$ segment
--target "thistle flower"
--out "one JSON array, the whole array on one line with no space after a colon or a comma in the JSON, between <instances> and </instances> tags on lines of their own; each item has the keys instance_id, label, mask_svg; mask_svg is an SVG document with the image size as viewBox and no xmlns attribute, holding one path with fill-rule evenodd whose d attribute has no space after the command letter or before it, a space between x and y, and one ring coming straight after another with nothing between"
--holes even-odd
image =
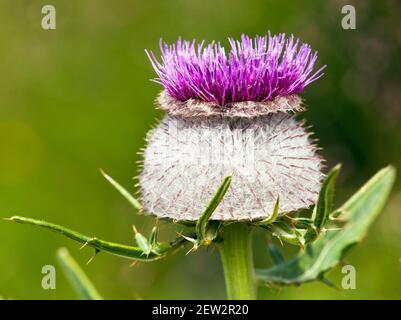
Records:
<instances>
[{"instance_id":1,"label":"thistle flower","mask_svg":"<svg viewBox=\"0 0 401 320\"><path fill-rule=\"evenodd\" d=\"M233 102L248 101L256 101L261 102L272 101L278 97L285 97L302 92L307 85L322 76L323 67L313 73L314 64L317 58L317 53L312 51L309 45L300 43L292 36L286 39L284 34L273 36L269 36L251 38L243 35L240 42L229 37L231 49L227 56L224 48L218 43L213 42L204 47L204 41L197 45L195 41L190 42L179 39L175 44L169 45L161 41L160 48L162 55L162 62L160 63L152 52L146 52L159 78L154 80L163 85L169 95L183 102L192 99L213 103L223 106Z\"/></svg>"},{"instance_id":2,"label":"thistle flower","mask_svg":"<svg viewBox=\"0 0 401 320\"><path fill-rule=\"evenodd\" d=\"M143 168L139 178L143 205L145 210L157 216L181 220L196 220L225 176L232 175L232 183L223 200L213 214L212 219L225 220L251 220L268 218L272 214L275 201L280 197L280 214L308 207L315 203L323 176L321 172L322 160L316 153L316 148L302 122L297 121L291 113L302 110L302 101L298 94L309 84L322 76L323 67L314 72L317 55L307 44L302 44L292 36L287 39L284 34L252 38L242 35L240 42L229 38L230 48L228 55L220 44L213 42L208 45L179 40L174 45L160 44L162 55L160 63L152 52L147 53L158 76L154 81L163 85L165 90L157 97L158 106L167 113L158 126L147 135L148 145L144 152Z\"/></svg>"}]
</instances>

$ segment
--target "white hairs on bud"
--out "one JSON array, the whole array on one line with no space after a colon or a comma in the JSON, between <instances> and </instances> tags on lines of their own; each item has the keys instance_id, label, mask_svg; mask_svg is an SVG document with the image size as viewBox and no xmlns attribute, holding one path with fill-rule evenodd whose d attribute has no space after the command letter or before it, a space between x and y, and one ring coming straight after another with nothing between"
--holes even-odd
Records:
<instances>
[{"instance_id":1,"label":"white hairs on bud","mask_svg":"<svg viewBox=\"0 0 401 320\"><path fill-rule=\"evenodd\" d=\"M303 122L298 122L294 117L282 112L250 118L217 116L200 118L190 118L174 117L167 114L158 126L147 135L148 145L144 152L143 168L139 178L143 206L146 211L157 216L177 220L197 220L226 176L232 175L232 183L224 198L213 214L211 219L220 220L251 220L267 218L271 216L277 196L280 200L280 214L308 207L316 202L323 175L321 171L322 159L316 153L316 147L311 143L310 134L303 128Z\"/></svg>"}]
</instances>

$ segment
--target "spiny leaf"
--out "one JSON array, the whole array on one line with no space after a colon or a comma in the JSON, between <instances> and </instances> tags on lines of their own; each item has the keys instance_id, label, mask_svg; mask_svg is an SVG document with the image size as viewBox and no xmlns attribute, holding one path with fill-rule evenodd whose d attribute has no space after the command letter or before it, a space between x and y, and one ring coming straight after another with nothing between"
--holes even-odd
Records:
<instances>
[{"instance_id":1,"label":"spiny leaf","mask_svg":"<svg viewBox=\"0 0 401 320\"><path fill-rule=\"evenodd\" d=\"M197 238L200 242L207 237L207 229L209 220L211 216L223 198L229 187L232 179L230 175L223 180L223 181L216 192L206 208L198 220L195 227L196 231Z\"/></svg>"},{"instance_id":2,"label":"spiny leaf","mask_svg":"<svg viewBox=\"0 0 401 320\"><path fill-rule=\"evenodd\" d=\"M335 182L341 168L340 163L331 170L322 185L318 198L317 203L315 207L313 217L314 225L319 233L327 221L329 214L332 210L333 203Z\"/></svg>"},{"instance_id":3,"label":"spiny leaf","mask_svg":"<svg viewBox=\"0 0 401 320\"><path fill-rule=\"evenodd\" d=\"M277 198L273 209L272 215L270 217L259 222L257 222L257 225L264 226L269 225L276 221L278 217L279 211L279 205L280 201L278 196Z\"/></svg>"},{"instance_id":4,"label":"spiny leaf","mask_svg":"<svg viewBox=\"0 0 401 320\"><path fill-rule=\"evenodd\" d=\"M89 279L83 271L78 264L69 253L66 248L60 248L57 252L57 257L67 278L78 294L81 299L86 300L101 300L103 299Z\"/></svg>"},{"instance_id":5,"label":"spiny leaf","mask_svg":"<svg viewBox=\"0 0 401 320\"><path fill-rule=\"evenodd\" d=\"M132 206L139 211L142 211L142 207L138 200L136 199L123 187L110 176L107 174L101 169L100 168L101 173L106 179L109 183L110 182L113 187L124 197L125 197Z\"/></svg>"},{"instance_id":6,"label":"spiny leaf","mask_svg":"<svg viewBox=\"0 0 401 320\"><path fill-rule=\"evenodd\" d=\"M221 221L214 220L210 221L209 222L207 228L206 234L204 239L203 240L203 241L205 245L208 245L213 242L211 241L216 241L217 237L222 225L223 225Z\"/></svg>"},{"instance_id":7,"label":"spiny leaf","mask_svg":"<svg viewBox=\"0 0 401 320\"><path fill-rule=\"evenodd\" d=\"M283 221L280 221L280 222L276 224L271 227L272 235L280 240L281 243L283 241L291 244L299 246L303 246L302 236L301 231L303 230L299 230L290 225L289 225Z\"/></svg>"},{"instance_id":8,"label":"spiny leaf","mask_svg":"<svg viewBox=\"0 0 401 320\"><path fill-rule=\"evenodd\" d=\"M133 229L136 243L143 252L145 255L149 255L149 252L150 254L152 248L151 247L147 239L142 234L138 232L135 226L133 224Z\"/></svg>"},{"instance_id":9,"label":"spiny leaf","mask_svg":"<svg viewBox=\"0 0 401 320\"><path fill-rule=\"evenodd\" d=\"M157 226L154 226L151 231L149 238L149 244L153 247L155 247L157 245L158 241L158 230Z\"/></svg>"},{"instance_id":10,"label":"spiny leaf","mask_svg":"<svg viewBox=\"0 0 401 320\"><path fill-rule=\"evenodd\" d=\"M17 216L14 216L5 220L15 221L14 222L33 225L48 229L55 232L63 235L81 243L85 246L89 246L101 251L114 255L133 260L150 261L156 260L164 257L168 254L173 252L184 244L186 240L182 238L176 239L175 241L168 244L164 243L158 245L157 250L153 250L149 254L145 255L144 251L140 248L106 241L84 235L72 230L55 224L40 220Z\"/></svg>"},{"instance_id":11,"label":"spiny leaf","mask_svg":"<svg viewBox=\"0 0 401 320\"><path fill-rule=\"evenodd\" d=\"M338 210L334 210L332 213L331 212L329 216L330 220L334 221L338 220L337 219L342 213L340 209L336 209Z\"/></svg>"},{"instance_id":12,"label":"spiny leaf","mask_svg":"<svg viewBox=\"0 0 401 320\"><path fill-rule=\"evenodd\" d=\"M354 194L340 209L343 213L343 217L347 219L348 223L344 226L342 230L335 231L331 231L321 235L312 245L307 246L305 251L300 253L294 258L283 264L266 269L261 269L257 270L258 279L263 282L287 285L298 284L319 279L329 270L341 262L350 247L361 241L370 226L382 209L389 195L395 179L395 171L393 167L389 166L381 170Z\"/></svg>"}]
</instances>

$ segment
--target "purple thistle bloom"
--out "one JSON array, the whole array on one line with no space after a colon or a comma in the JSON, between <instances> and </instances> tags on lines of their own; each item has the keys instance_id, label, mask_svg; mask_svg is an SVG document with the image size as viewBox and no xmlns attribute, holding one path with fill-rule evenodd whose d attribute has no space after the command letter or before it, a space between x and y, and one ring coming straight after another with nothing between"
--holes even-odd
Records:
<instances>
[{"instance_id":1,"label":"purple thistle bloom","mask_svg":"<svg viewBox=\"0 0 401 320\"><path fill-rule=\"evenodd\" d=\"M265 102L274 100L279 97L283 97L302 92L307 85L321 77L324 66L313 72L318 52L313 52L309 44L302 44L292 35L287 39L283 33L272 37L270 33L266 36L252 38L242 34L240 42L229 37L230 51L227 55L221 44L213 42L205 46L203 40L199 45L194 41L182 41L180 37L175 44L169 45L161 40L160 44L161 54L161 63L155 56L153 52L146 52L158 76L154 81L163 85L168 94L179 101L185 101L192 99L215 103L221 106L234 102L249 101Z\"/></svg>"}]
</instances>

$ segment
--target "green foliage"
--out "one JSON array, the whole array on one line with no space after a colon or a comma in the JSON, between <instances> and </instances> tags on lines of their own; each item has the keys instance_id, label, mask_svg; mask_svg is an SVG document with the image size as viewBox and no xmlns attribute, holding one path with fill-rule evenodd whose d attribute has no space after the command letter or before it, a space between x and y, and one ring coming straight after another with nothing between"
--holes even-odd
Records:
<instances>
[{"instance_id":1,"label":"green foliage","mask_svg":"<svg viewBox=\"0 0 401 320\"><path fill-rule=\"evenodd\" d=\"M86 300L101 300L103 299L89 279L77 263L70 254L66 248L60 248L57 252L57 258L60 263L65 274L71 284L74 288L81 299Z\"/></svg>"},{"instance_id":2,"label":"green foliage","mask_svg":"<svg viewBox=\"0 0 401 320\"><path fill-rule=\"evenodd\" d=\"M292 259L285 262L278 248L272 243L268 243L268 249L272 256L275 265L267 269L256 269L256 275L259 282L282 285L300 284L311 281L320 280L332 286L324 277L325 273L340 263L349 248L362 240L368 228L383 208L395 179L395 171L393 167L384 168L372 178L340 208L333 210L334 185L341 166L337 166L332 169L323 183L316 206L312 209L300 211L297 216L285 215L278 217L279 207L279 198L276 202L270 218L257 222L242 222L236 224L244 226L243 236L249 226L259 226L270 231L271 235L289 243L301 246L302 250ZM132 260L151 261L163 258L181 248L188 242L193 243L192 251L203 245L218 243L220 248L226 248L223 255L226 279L230 279L229 292L237 292L236 285L242 281L247 284L247 294L240 297L252 296L253 273L244 269L252 268L251 253L244 248L243 252L248 252L246 261L242 261L240 254L234 262L229 259L236 254L232 249L240 245L231 246L224 239L234 223L209 220L213 213L223 198L231 183L231 177L226 177L202 214L190 234L181 236L169 243L160 243L157 238L158 230L156 225L152 230L148 239L133 226L135 240L138 247L114 243L83 235L77 232L55 224L29 218L14 216L6 220L34 225L49 229L95 249L95 254L101 251ZM89 282L66 251L60 251L58 254L72 282L84 298L98 297ZM129 193L108 176L104 174L107 179L135 206ZM237 279L229 274L232 268L244 275L244 279ZM235 233L231 233L231 244L237 240ZM339 222L343 223L340 228L334 228ZM312 215L309 217L301 216L306 213Z\"/></svg>"},{"instance_id":3,"label":"green foliage","mask_svg":"<svg viewBox=\"0 0 401 320\"><path fill-rule=\"evenodd\" d=\"M319 234L325 225L332 210L333 204L335 183L341 167L340 163L334 167L329 173L322 185L322 187L319 193L318 200L314 210L312 220L313 218L313 224Z\"/></svg>"},{"instance_id":4,"label":"green foliage","mask_svg":"<svg viewBox=\"0 0 401 320\"><path fill-rule=\"evenodd\" d=\"M266 227L271 231L273 236L277 237L281 241L304 248L305 245L315 241L322 231L326 230L325 227L329 220L329 216L332 210L333 203L335 182L340 170L341 165L337 165L331 170L322 184L322 186L318 196L318 199L313 211L309 209L303 210L303 212L311 215L311 217L300 217L299 215L302 211L298 212L296 213L298 217L292 217L291 214L285 215L277 219L278 209L278 200L277 200L274 211L277 213L266 221L259 222L255 225Z\"/></svg>"},{"instance_id":5,"label":"green foliage","mask_svg":"<svg viewBox=\"0 0 401 320\"><path fill-rule=\"evenodd\" d=\"M7 219L18 223L34 225L45 228L70 238L83 244L83 247L87 246L92 247L97 251L101 251L132 260L151 261L159 259L164 257L168 254L173 252L184 244L186 240L182 238L177 239L170 243L161 243L157 245L157 250L155 249L151 250L151 252L145 252L144 248L131 246L110 242L81 234L70 229L48 222L19 216L14 216Z\"/></svg>"},{"instance_id":6,"label":"green foliage","mask_svg":"<svg viewBox=\"0 0 401 320\"><path fill-rule=\"evenodd\" d=\"M193 246L190 252L198 249L202 245L207 246L217 239L222 223L219 221L211 221L210 219L213 213L222 200L230 185L232 180L231 176L227 176L223 181L212 198L204 211L200 216L195 226L195 230L196 238L187 237L186 235L182 237L193 244Z\"/></svg>"},{"instance_id":7,"label":"green foliage","mask_svg":"<svg viewBox=\"0 0 401 320\"><path fill-rule=\"evenodd\" d=\"M15 216L5 219L12 221L25 224L29 224L45 228L70 238L83 244L83 247L88 246L95 248L95 254L100 251L108 253L132 260L147 261L152 261L162 258L183 246L186 242L190 242L194 245L193 249L197 249L201 245L209 245L217 236L220 226L219 222L209 220L214 211L223 198L231 182L231 177L226 177L218 189L198 221L195 228L196 234L196 238L192 235L180 235L180 237L169 243L161 243L157 241L157 235L158 231L157 227L153 227L149 240L145 237L133 226L134 236L137 243L138 247L115 243L84 235L76 231L48 222L25 217ZM102 173L123 196L135 207L139 210L139 207L135 205L137 201L122 187L110 177L103 172Z\"/></svg>"},{"instance_id":8,"label":"green foliage","mask_svg":"<svg viewBox=\"0 0 401 320\"><path fill-rule=\"evenodd\" d=\"M133 226L133 229L136 243L143 252L143 254L147 256L152 252L152 248L149 242L145 236L138 232L135 226Z\"/></svg>"},{"instance_id":9,"label":"green foliage","mask_svg":"<svg viewBox=\"0 0 401 320\"><path fill-rule=\"evenodd\" d=\"M280 201L278 196L274 206L273 211L270 217L261 221L257 222L256 225L264 227L269 225L273 223L277 220L279 212L279 207Z\"/></svg>"},{"instance_id":10,"label":"green foliage","mask_svg":"<svg viewBox=\"0 0 401 320\"><path fill-rule=\"evenodd\" d=\"M143 210L142 206L136 198L134 197L123 187L110 176L107 174L102 170L100 170L102 174L109 183L128 201L136 210L141 211Z\"/></svg>"},{"instance_id":11,"label":"green foliage","mask_svg":"<svg viewBox=\"0 0 401 320\"><path fill-rule=\"evenodd\" d=\"M297 284L322 279L323 275L341 261L349 248L362 240L368 228L383 208L395 179L395 170L391 167L387 167L380 171L372 178L338 210L333 212L342 212L342 219L346 219L346 224L340 230L332 231L328 231L322 235L312 244L290 261L276 265L268 269L261 269L257 270L257 275L259 280L264 283L285 284L283 285Z\"/></svg>"},{"instance_id":12,"label":"green foliage","mask_svg":"<svg viewBox=\"0 0 401 320\"><path fill-rule=\"evenodd\" d=\"M198 220L195 228L198 241L201 243L205 242L206 244L210 244L211 240L210 237L210 233L208 236L208 229L210 218L215 210L222 200L230 185L232 180L231 176L227 176L223 181L219 187L215 194Z\"/></svg>"}]
</instances>

